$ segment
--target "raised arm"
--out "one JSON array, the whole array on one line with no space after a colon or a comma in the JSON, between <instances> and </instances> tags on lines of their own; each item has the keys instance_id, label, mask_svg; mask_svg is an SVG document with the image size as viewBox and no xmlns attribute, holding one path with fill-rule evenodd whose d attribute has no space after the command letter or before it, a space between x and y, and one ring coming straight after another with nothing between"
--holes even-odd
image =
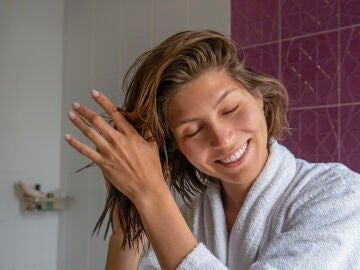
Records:
<instances>
[{"instance_id":1,"label":"raised arm","mask_svg":"<svg viewBox=\"0 0 360 270\"><path fill-rule=\"evenodd\" d=\"M159 262L163 269L176 269L181 260L198 244L182 216L168 187L163 177L157 144L153 142L148 142L131 126L113 103L104 95L96 91L92 91L92 97L106 112L114 122L116 130L100 116L80 103L73 103L74 112L70 112L69 117L75 126L80 129L83 133L96 147L97 151L82 143L70 134L65 134L65 139L73 148L96 163L115 187L129 198L135 205L140 215L151 244L155 251ZM126 259L123 255L131 254L131 267L137 263L139 254L129 250L117 256L122 235L115 235L111 237L109 244L107 267L116 267ZM98 131L86 124L80 117L86 118ZM123 269L130 269L122 265Z\"/></svg>"},{"instance_id":2,"label":"raised arm","mask_svg":"<svg viewBox=\"0 0 360 270\"><path fill-rule=\"evenodd\" d=\"M117 205L115 205L112 222L112 234L109 239L108 246L106 263L105 270L117 270L126 269L133 270L137 269L138 262L144 245L145 240L139 245L139 249L133 248L126 246L125 249L121 249L121 244L123 240L124 235L121 229L119 221ZM110 182L104 174L104 178L107 191L109 192Z\"/></svg>"},{"instance_id":3,"label":"raised arm","mask_svg":"<svg viewBox=\"0 0 360 270\"><path fill-rule=\"evenodd\" d=\"M135 248L130 248L126 245L125 249L121 249L121 245L123 238L123 234L120 226L117 226L118 229L114 230L112 234L109 239L108 246L106 263L105 270L119 270L126 269L133 270L137 269L138 264L140 256L144 243L141 243L138 250ZM116 223L114 221L113 225Z\"/></svg>"}]
</instances>

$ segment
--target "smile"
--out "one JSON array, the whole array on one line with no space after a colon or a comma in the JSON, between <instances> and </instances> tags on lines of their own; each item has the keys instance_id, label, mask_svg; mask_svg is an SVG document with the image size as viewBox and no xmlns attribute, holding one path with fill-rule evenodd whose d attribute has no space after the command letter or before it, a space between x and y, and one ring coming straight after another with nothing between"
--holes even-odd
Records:
<instances>
[{"instance_id":1,"label":"smile","mask_svg":"<svg viewBox=\"0 0 360 270\"><path fill-rule=\"evenodd\" d=\"M219 160L222 163L228 164L231 163L238 161L242 156L245 152L248 146L248 142L247 142L239 148L236 152L229 157Z\"/></svg>"}]
</instances>

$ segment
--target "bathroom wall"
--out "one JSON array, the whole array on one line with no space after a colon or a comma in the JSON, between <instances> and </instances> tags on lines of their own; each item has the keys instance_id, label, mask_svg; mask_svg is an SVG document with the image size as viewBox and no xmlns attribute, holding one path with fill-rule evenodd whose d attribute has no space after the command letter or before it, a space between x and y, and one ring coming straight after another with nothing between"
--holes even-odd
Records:
<instances>
[{"instance_id":1,"label":"bathroom wall","mask_svg":"<svg viewBox=\"0 0 360 270\"><path fill-rule=\"evenodd\" d=\"M57 269L58 239L58 213L21 214L19 200L14 187L15 182L21 180L28 185L41 184L43 190L47 191L59 188L60 184L60 163L61 117L62 78L63 0L0 0L0 7L0 270L53 270Z\"/></svg>"},{"instance_id":2,"label":"bathroom wall","mask_svg":"<svg viewBox=\"0 0 360 270\"><path fill-rule=\"evenodd\" d=\"M279 78L286 86L290 96L289 122L294 131L284 142L297 156L312 161L334 161L344 163L352 169L360 173L360 1L356 0L270 0L266 1L258 0L231 0L231 35L245 50L248 63L259 70Z\"/></svg>"},{"instance_id":3,"label":"bathroom wall","mask_svg":"<svg viewBox=\"0 0 360 270\"><path fill-rule=\"evenodd\" d=\"M89 96L91 88L96 88L102 91L118 104L122 103L121 81L125 72L134 59L142 52L149 49L168 36L176 32L187 29L215 29L230 36L230 1L218 0L139 0L135 1L123 0L79 0L75 1L65 0L64 53L63 129L63 133L70 132L86 141L69 123L66 114L71 108L71 103L77 101L85 103L95 110L100 111ZM102 210L105 200L105 189L101 175L98 170L92 168L79 173L72 173L77 169L89 163L88 161L69 147L63 141L62 146L61 182L62 186L75 200L70 210L65 212L60 218L59 235L59 270L80 270L103 269L105 261L107 242L103 240L103 231L95 238L90 237L93 228Z\"/></svg>"}]
</instances>

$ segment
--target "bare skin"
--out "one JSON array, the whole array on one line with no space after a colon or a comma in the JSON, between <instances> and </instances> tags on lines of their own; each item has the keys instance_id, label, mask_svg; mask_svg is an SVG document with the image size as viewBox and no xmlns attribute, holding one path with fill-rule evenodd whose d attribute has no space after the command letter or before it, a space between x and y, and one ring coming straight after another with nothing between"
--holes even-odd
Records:
<instances>
[{"instance_id":1,"label":"bare skin","mask_svg":"<svg viewBox=\"0 0 360 270\"><path fill-rule=\"evenodd\" d=\"M109 125L102 117L82 104L74 103L73 108L75 112L69 112L69 118L72 122L96 147L97 151L84 144L72 135L66 134L65 139L73 148L96 163L107 179L133 202L138 211L162 269L175 269L186 255L196 246L197 242L182 216L170 191L164 180L162 172L156 142L146 142L127 121L112 102L104 95L97 91L92 91L92 97L101 106L114 122L116 129ZM109 258L113 258L109 264L114 262L115 266L109 265L109 269L130 269L137 264L139 254L130 249L120 254L115 251L121 239L121 234L117 237L115 233L110 242ZM79 115L83 117L101 132L102 136L82 120ZM114 258L117 253L119 260ZM182 234L181 238L176 236Z\"/></svg>"},{"instance_id":2,"label":"bare skin","mask_svg":"<svg viewBox=\"0 0 360 270\"><path fill-rule=\"evenodd\" d=\"M227 224L226 223L229 236L238 213L253 183L264 166L268 156L267 143L267 127L263 109L263 100L261 96L252 95L244 86L230 76L223 70L207 71L194 80L185 85L181 90L177 92L170 102L169 109L169 123L179 149L194 167L207 174L221 180L222 188L222 198ZM224 160L228 159L245 144L247 150L238 155L238 159L225 164Z\"/></svg>"},{"instance_id":3,"label":"bare skin","mask_svg":"<svg viewBox=\"0 0 360 270\"><path fill-rule=\"evenodd\" d=\"M120 226L119 219L117 213L118 213L116 205L113 215L112 226L112 234L109 239L107 255L105 270L126 269L137 269L137 267L144 244L146 239L139 245L139 250L129 248L127 245L124 250L121 250L121 245L124 236ZM108 191L110 186L110 180L104 177L106 188Z\"/></svg>"},{"instance_id":4,"label":"bare skin","mask_svg":"<svg viewBox=\"0 0 360 270\"><path fill-rule=\"evenodd\" d=\"M222 197L226 219L227 230L229 235L238 213L251 186L262 169L267 159L267 129L264 115L262 98L251 95L242 85L222 71L213 71L205 73L185 86L172 97L169 108L169 124L179 149L193 166L206 174L221 180L222 188ZM169 189L164 180L156 142L146 142L127 121L108 98L97 91L93 91L92 95L94 99L113 120L116 129L107 124L103 118L80 103L73 103L74 112L69 113L70 119L96 147L96 151L77 140L74 136L68 134L64 137L72 147L96 163L107 179L133 202L139 213L150 241L162 269L176 269L180 262L197 244L196 240L181 214ZM121 231L112 236L109 245L107 266L109 270L122 269L136 269L140 254L133 250L118 251L123 236ZM78 115L82 116L101 132L102 136L96 131L84 123Z\"/></svg>"}]
</instances>

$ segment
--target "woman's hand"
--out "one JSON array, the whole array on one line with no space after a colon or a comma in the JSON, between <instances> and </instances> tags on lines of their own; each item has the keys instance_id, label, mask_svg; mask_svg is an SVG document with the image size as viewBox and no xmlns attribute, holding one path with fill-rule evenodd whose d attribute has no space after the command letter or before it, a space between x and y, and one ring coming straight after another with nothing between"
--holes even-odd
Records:
<instances>
[{"instance_id":1,"label":"woman's hand","mask_svg":"<svg viewBox=\"0 0 360 270\"><path fill-rule=\"evenodd\" d=\"M97 151L82 143L70 134L66 134L65 138L72 147L96 163L101 169L108 180L120 191L131 200L137 209L152 246L162 268L167 269L175 269L183 258L197 245L196 241L180 212L164 180L157 146L155 142L148 142L130 125L122 114L118 111L116 106L109 101L106 96L96 91L92 91L92 96L111 118L115 124L115 128L109 125L102 117L85 106L78 103L72 105L76 113L70 112L69 117L76 127L80 129L87 138L95 144ZM122 238L120 234L110 237L106 269L136 269L140 253L133 249L119 252L119 243ZM90 123L93 127L86 124L81 117Z\"/></svg>"},{"instance_id":2,"label":"woman's hand","mask_svg":"<svg viewBox=\"0 0 360 270\"><path fill-rule=\"evenodd\" d=\"M105 179L109 180L114 186L131 200L136 205L148 195L159 192L159 188L167 187L162 172L158 149L156 142L148 142L143 138L117 109L117 108L106 96L93 89L92 96L94 99L105 111L114 122L115 128L106 122L103 117L83 105L76 102L72 104L75 112L69 112L68 117L76 127L80 129L85 136L96 146L96 150L81 142L72 135L66 134L65 139L76 150L96 163L103 172ZM94 127L89 126L80 118L82 117Z\"/></svg>"}]
</instances>

